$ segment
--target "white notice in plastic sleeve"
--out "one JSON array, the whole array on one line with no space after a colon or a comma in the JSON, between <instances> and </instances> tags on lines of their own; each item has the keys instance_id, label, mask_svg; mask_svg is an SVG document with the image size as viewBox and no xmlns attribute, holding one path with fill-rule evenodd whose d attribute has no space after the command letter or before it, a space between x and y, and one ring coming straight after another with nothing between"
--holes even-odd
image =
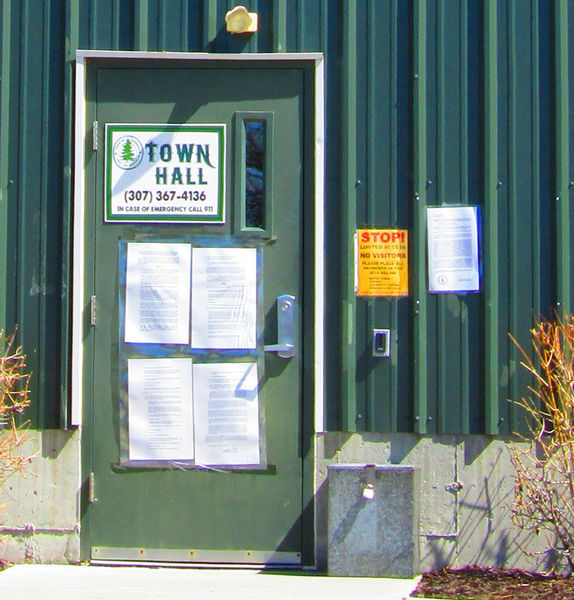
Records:
<instances>
[{"instance_id":1,"label":"white notice in plastic sleeve","mask_svg":"<svg viewBox=\"0 0 574 600\"><path fill-rule=\"evenodd\" d=\"M254 349L256 345L256 326L257 254L255 248L193 248L192 289L192 347L200 349Z\"/></svg>"},{"instance_id":2,"label":"white notice in plastic sleeve","mask_svg":"<svg viewBox=\"0 0 574 600\"><path fill-rule=\"evenodd\" d=\"M472 292L480 290L478 234L478 207L468 206L427 207L428 264L429 282L429 291L439 293L458 292Z\"/></svg>"},{"instance_id":3,"label":"white notice in plastic sleeve","mask_svg":"<svg viewBox=\"0 0 574 600\"><path fill-rule=\"evenodd\" d=\"M149 359L128 359L129 455L129 460L192 460L194 456L192 410L192 360L184 358L153 358Z\"/></svg>"},{"instance_id":4,"label":"white notice in plastic sleeve","mask_svg":"<svg viewBox=\"0 0 574 600\"><path fill-rule=\"evenodd\" d=\"M189 344L191 245L179 243L129 243L127 247L126 276L125 331L125 343Z\"/></svg>"},{"instance_id":5,"label":"white notice in plastic sleeve","mask_svg":"<svg viewBox=\"0 0 574 600\"><path fill-rule=\"evenodd\" d=\"M223 363L195 364L193 369L194 393L195 458L197 465L217 465L221 466L242 465L258 465L260 461L258 385L257 363Z\"/></svg>"}]
</instances>

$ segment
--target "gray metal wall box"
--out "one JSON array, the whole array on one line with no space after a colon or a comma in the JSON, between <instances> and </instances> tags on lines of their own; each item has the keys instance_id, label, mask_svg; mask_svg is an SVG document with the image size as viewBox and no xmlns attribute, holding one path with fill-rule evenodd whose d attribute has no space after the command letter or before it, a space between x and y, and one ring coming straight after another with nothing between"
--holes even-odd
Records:
<instances>
[{"instance_id":1,"label":"gray metal wall box","mask_svg":"<svg viewBox=\"0 0 574 600\"><path fill-rule=\"evenodd\" d=\"M420 474L416 467L395 465L381 466L360 464L340 464L328 466L328 571L330 575L357 576L412 577L419 573L419 508Z\"/></svg>"}]
</instances>

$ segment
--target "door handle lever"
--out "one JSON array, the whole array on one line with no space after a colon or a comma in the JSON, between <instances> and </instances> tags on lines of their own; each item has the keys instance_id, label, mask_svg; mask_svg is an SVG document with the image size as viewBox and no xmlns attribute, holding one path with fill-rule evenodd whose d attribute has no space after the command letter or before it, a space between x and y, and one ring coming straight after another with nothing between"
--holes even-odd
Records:
<instances>
[{"instance_id":1,"label":"door handle lever","mask_svg":"<svg viewBox=\"0 0 574 600\"><path fill-rule=\"evenodd\" d=\"M296 298L291 295L286 294L277 297L277 344L264 345L264 351L269 352L277 352L278 356L282 358L291 358L296 354L295 339L295 320Z\"/></svg>"},{"instance_id":2,"label":"door handle lever","mask_svg":"<svg viewBox=\"0 0 574 600\"><path fill-rule=\"evenodd\" d=\"M293 356L294 352L294 345L286 343L284 344L273 344L264 346L264 350L267 352L277 352L281 357L285 358L289 358ZM285 356L285 353L292 353L288 355L290 356Z\"/></svg>"}]
</instances>

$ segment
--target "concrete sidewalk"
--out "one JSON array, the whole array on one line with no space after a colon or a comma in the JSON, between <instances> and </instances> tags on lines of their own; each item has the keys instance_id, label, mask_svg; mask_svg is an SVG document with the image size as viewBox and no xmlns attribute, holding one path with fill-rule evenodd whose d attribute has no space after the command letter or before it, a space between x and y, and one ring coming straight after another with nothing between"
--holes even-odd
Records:
<instances>
[{"instance_id":1,"label":"concrete sidewalk","mask_svg":"<svg viewBox=\"0 0 574 600\"><path fill-rule=\"evenodd\" d=\"M5 600L51 600L55 599L76 600L114 599L129 600L206 599L245 600L249 599L284 600L298 600L308 598L315 600L329 600L363 598L371 598L381 600L404 600L415 589L418 579L398 579L334 577L303 571L284 572L262 571L243 569L204 569L53 565L31 565L15 565L0 572L0 599Z\"/></svg>"}]
</instances>

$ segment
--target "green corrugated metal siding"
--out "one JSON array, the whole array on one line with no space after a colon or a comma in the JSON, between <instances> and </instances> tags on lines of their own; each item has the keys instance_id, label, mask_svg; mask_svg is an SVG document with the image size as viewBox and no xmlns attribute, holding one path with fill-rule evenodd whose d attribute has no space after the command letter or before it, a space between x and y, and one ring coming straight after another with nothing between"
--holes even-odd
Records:
<instances>
[{"instance_id":1,"label":"green corrugated metal siding","mask_svg":"<svg viewBox=\"0 0 574 600\"><path fill-rule=\"evenodd\" d=\"M66 291L61 265L68 246L66 223L68 216L69 194L65 195L65 180L69 173L65 168L62 150L66 135L64 125L65 110L69 113L71 102L70 88L64 86L65 58L63 49L65 37L63 2L3 2L0 8L2 44L0 153L2 236L0 240L0 291L0 323L11 331L17 322L19 328L18 341L23 344L33 376L33 391L35 399L34 419L39 425L53 426L59 423L61 387L66 385L60 374L67 347L64 337L67 325L62 318Z\"/></svg>"},{"instance_id":2,"label":"green corrugated metal siding","mask_svg":"<svg viewBox=\"0 0 574 600\"><path fill-rule=\"evenodd\" d=\"M246 4L260 15L259 32L252 36L229 36L224 29L224 15L234 2L174 0L4 0L1 5L0 238L0 321L10 329L16 322L34 374L35 424L46 427L64 425L69 361L68 355L72 139L73 64L75 49L102 49L231 52L321 51L325 54L327 87L326 234L326 354L327 426L333 430L506 433L517 428L518 420L506 398L520 396L526 382L507 334L511 330L526 346L533 315L555 308L573 310L572 212L574 88L574 7L566 0L258 0ZM478 295L429 295L426 291L425 206L445 204L480 204L482 211L483 289ZM404 300L354 298L352 236L357 227L401 227L410 231L411 295ZM371 328L391 327L395 338L391 360L370 358Z\"/></svg>"}]
</instances>

